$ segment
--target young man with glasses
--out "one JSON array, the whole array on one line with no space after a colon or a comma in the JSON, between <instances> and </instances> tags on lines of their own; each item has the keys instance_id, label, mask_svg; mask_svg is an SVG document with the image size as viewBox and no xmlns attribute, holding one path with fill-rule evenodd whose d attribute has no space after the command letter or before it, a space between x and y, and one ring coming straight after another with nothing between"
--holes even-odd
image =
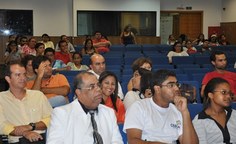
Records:
<instances>
[{"instance_id":1,"label":"young man with glasses","mask_svg":"<svg viewBox=\"0 0 236 144\"><path fill-rule=\"evenodd\" d=\"M63 143L68 144L90 144L94 143L99 144L123 144L122 138L118 128L115 114L113 110L101 104L102 98L102 93L99 84L98 80L95 75L89 72L84 71L78 74L75 79L74 86L74 91L77 98L71 103L62 107L58 107L53 110L51 123L47 134L47 144Z\"/></svg>"},{"instance_id":2,"label":"young man with glasses","mask_svg":"<svg viewBox=\"0 0 236 144\"><path fill-rule=\"evenodd\" d=\"M198 140L197 136L192 124L189 111L188 111L186 98L180 96L179 86L181 85L177 81L175 73L171 71L167 70L159 70L153 74L152 78L153 80L151 86L152 93L154 94L152 98L147 98L136 102L127 110L125 119L124 130L127 134L129 144L133 144L140 143L144 144L155 143L176 143L177 140L179 140L180 144L197 144Z\"/></svg>"}]
</instances>

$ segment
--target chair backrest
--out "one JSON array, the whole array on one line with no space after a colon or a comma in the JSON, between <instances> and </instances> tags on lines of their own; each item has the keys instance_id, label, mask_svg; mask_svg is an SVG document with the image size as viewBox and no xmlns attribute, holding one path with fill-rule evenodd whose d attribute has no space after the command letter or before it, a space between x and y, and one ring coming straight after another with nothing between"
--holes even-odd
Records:
<instances>
[{"instance_id":1,"label":"chair backrest","mask_svg":"<svg viewBox=\"0 0 236 144\"><path fill-rule=\"evenodd\" d=\"M119 130L121 134L124 144L127 144L127 134L123 132L123 124L118 124Z\"/></svg>"},{"instance_id":2,"label":"chair backrest","mask_svg":"<svg viewBox=\"0 0 236 144\"><path fill-rule=\"evenodd\" d=\"M196 99L197 103L201 103L200 89L199 86L198 81L179 81L180 83L187 84L194 86L196 89Z\"/></svg>"},{"instance_id":3,"label":"chair backrest","mask_svg":"<svg viewBox=\"0 0 236 144\"><path fill-rule=\"evenodd\" d=\"M194 64L194 57L192 56L173 56L172 59L172 63L173 65L184 64Z\"/></svg>"},{"instance_id":4,"label":"chair backrest","mask_svg":"<svg viewBox=\"0 0 236 144\"><path fill-rule=\"evenodd\" d=\"M197 103L195 104L188 104L188 111L189 109L191 119L193 120L196 115L200 113L203 109L203 104Z\"/></svg>"}]
</instances>

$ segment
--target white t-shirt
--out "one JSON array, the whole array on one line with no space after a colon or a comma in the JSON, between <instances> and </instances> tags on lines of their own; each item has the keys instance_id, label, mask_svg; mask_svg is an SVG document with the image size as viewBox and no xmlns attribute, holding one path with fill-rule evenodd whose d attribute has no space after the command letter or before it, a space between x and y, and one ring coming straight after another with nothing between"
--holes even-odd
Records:
<instances>
[{"instance_id":1,"label":"white t-shirt","mask_svg":"<svg viewBox=\"0 0 236 144\"><path fill-rule=\"evenodd\" d=\"M141 94L141 96L139 91L130 91L128 92L127 92L123 101L124 105L126 110L135 102L144 98L143 94Z\"/></svg>"},{"instance_id":2,"label":"white t-shirt","mask_svg":"<svg viewBox=\"0 0 236 144\"><path fill-rule=\"evenodd\" d=\"M169 63L172 63L172 57L175 56L189 56L187 52L185 51L183 51L179 53L173 52L175 51L170 51L167 55L167 56L169 59Z\"/></svg>"},{"instance_id":3,"label":"white t-shirt","mask_svg":"<svg viewBox=\"0 0 236 144\"><path fill-rule=\"evenodd\" d=\"M183 131L183 121L181 113L177 109L174 105L170 103L168 108L163 108L159 106L155 103L154 102L152 98L146 98L140 101L136 101L133 105L132 103L131 107L127 110L126 114L124 126L124 132L126 132L126 129L134 128L139 129L142 131L142 135L141 139L143 140L155 142L161 142L171 144L175 144L177 139L182 135Z\"/></svg>"}]
</instances>

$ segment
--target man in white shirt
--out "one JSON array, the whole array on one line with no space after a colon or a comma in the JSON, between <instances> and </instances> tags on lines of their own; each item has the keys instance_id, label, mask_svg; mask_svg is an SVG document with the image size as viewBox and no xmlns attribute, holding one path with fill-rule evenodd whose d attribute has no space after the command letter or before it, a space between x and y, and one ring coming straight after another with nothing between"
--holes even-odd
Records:
<instances>
[{"instance_id":1,"label":"man in white shirt","mask_svg":"<svg viewBox=\"0 0 236 144\"><path fill-rule=\"evenodd\" d=\"M146 144L153 143L158 144L162 143L175 144L177 139L182 144L198 144L198 139L196 133L194 129L191 121L190 114L187 107L187 100L183 97L180 96L179 85L177 82L176 76L174 72L167 70L159 70L153 74L153 80L151 88L153 94L154 94L152 98L148 98L138 101L131 105L127 111L124 126L124 130L127 134L128 142L130 144L135 144L139 143Z\"/></svg>"},{"instance_id":2,"label":"man in white shirt","mask_svg":"<svg viewBox=\"0 0 236 144\"><path fill-rule=\"evenodd\" d=\"M75 93L77 97L73 102L67 105L60 107L55 108L53 111L50 126L48 130L47 137L47 144L89 144L96 143L97 138L95 134L95 128L90 111L95 111L94 116L96 128L96 134L99 134L104 144L123 144L122 138L120 134L119 129L117 125L116 118L115 114L113 110L101 104L100 103L102 99L102 93L99 84L98 80L95 75L89 72L83 72L80 73L76 76L74 85Z\"/></svg>"},{"instance_id":3,"label":"man in white shirt","mask_svg":"<svg viewBox=\"0 0 236 144\"><path fill-rule=\"evenodd\" d=\"M106 66L105 59L102 55L98 54L95 54L91 56L90 59L90 66L91 70L88 71L92 73L99 79L100 74L106 70ZM118 95L122 101L124 97L123 91L122 93L122 88L119 82L118 85Z\"/></svg>"}]
</instances>

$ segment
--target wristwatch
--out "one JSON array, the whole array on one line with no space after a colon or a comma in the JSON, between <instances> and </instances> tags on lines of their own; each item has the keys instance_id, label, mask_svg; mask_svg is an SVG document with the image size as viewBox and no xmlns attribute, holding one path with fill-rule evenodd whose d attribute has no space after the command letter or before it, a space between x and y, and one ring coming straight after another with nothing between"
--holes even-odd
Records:
<instances>
[{"instance_id":1,"label":"wristwatch","mask_svg":"<svg viewBox=\"0 0 236 144\"><path fill-rule=\"evenodd\" d=\"M32 131L35 130L36 126L36 123L30 123L28 124L32 127Z\"/></svg>"}]
</instances>

